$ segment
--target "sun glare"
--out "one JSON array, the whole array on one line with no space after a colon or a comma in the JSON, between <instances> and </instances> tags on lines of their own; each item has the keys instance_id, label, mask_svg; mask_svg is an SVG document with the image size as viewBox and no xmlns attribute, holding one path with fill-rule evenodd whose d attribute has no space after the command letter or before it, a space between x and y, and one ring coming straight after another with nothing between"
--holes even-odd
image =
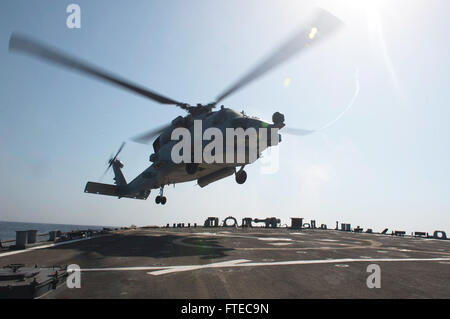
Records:
<instances>
[{"instance_id":1,"label":"sun glare","mask_svg":"<svg viewBox=\"0 0 450 319\"><path fill-rule=\"evenodd\" d=\"M340 12L345 20L345 16L351 20L358 21L352 18L363 18L367 28L367 37L374 45L374 54L380 54L382 58L392 84L396 93L402 96L397 76L395 70L393 62L389 54L389 49L385 40L385 30L389 30L388 26L383 25L383 16L392 7L392 2L387 0L354 0L334 1L326 1L330 8L334 8L336 12Z\"/></svg>"},{"instance_id":2,"label":"sun glare","mask_svg":"<svg viewBox=\"0 0 450 319\"><path fill-rule=\"evenodd\" d=\"M308 36L310 40L314 39L318 31L319 30L315 27L313 27L310 32Z\"/></svg>"},{"instance_id":3,"label":"sun glare","mask_svg":"<svg viewBox=\"0 0 450 319\"><path fill-rule=\"evenodd\" d=\"M385 65L391 79L392 84L397 94L401 94L397 76L395 72L394 66L391 58L389 52L384 36L384 31L381 13L383 9L383 3L387 5L385 0L366 0L361 2L365 3L365 9L369 36L378 43Z\"/></svg>"}]
</instances>

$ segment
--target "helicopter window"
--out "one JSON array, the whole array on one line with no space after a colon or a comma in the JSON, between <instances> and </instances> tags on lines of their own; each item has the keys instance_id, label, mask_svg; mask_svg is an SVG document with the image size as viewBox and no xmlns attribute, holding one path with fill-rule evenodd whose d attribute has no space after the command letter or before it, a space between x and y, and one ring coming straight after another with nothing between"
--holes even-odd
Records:
<instances>
[{"instance_id":1,"label":"helicopter window","mask_svg":"<svg viewBox=\"0 0 450 319\"><path fill-rule=\"evenodd\" d=\"M247 122L245 118L238 118L233 120L232 121L232 127L235 128L241 128L246 129L247 127Z\"/></svg>"},{"instance_id":2,"label":"helicopter window","mask_svg":"<svg viewBox=\"0 0 450 319\"><path fill-rule=\"evenodd\" d=\"M211 114L214 114L213 120L214 124L216 124L225 120L226 119L226 115L224 111L222 110L214 113Z\"/></svg>"}]
</instances>

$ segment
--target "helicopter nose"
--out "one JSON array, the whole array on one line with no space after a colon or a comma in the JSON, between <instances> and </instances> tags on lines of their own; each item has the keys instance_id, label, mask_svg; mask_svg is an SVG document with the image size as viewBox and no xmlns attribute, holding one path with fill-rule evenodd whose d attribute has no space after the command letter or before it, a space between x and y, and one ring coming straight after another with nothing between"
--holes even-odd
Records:
<instances>
[{"instance_id":1,"label":"helicopter nose","mask_svg":"<svg viewBox=\"0 0 450 319\"><path fill-rule=\"evenodd\" d=\"M269 123L261 120L258 121L259 125L259 128L267 129L267 132L265 136L267 146L275 146L279 143L281 142L281 136L282 135L278 134L278 129L283 127L285 123L279 122L277 121L276 123L272 124ZM258 136L258 140L260 140L262 136Z\"/></svg>"}]
</instances>

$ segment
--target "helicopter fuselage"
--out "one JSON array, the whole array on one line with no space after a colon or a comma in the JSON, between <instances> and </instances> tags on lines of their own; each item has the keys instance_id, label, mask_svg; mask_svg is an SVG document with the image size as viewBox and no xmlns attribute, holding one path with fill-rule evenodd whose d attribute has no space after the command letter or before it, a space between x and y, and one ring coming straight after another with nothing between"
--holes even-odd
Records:
<instances>
[{"instance_id":1,"label":"helicopter fuselage","mask_svg":"<svg viewBox=\"0 0 450 319\"><path fill-rule=\"evenodd\" d=\"M281 123L271 124L255 117L251 117L227 108L223 108L218 111L205 113L195 116L178 117L172 121L171 126L161 133L153 143L154 153L149 157L153 163L130 183L122 187L122 191L128 195L141 194L153 189L159 188L165 185L174 184L198 180L201 187L204 181L208 182L218 180L233 174L236 168L251 164L260 157L261 153L270 146L277 145L281 138L277 130L285 125ZM174 161L174 148L181 141L174 137L177 128L184 128L190 133L191 157L192 161L186 162L181 162ZM200 151L202 155L207 151L208 145L214 141L218 143L217 138L221 134L222 147L217 147L213 152L221 152L221 156L215 156L216 161L210 162L202 156L201 160L194 161L195 145L195 139L201 139L201 147ZM244 139L243 143L244 147L239 150L239 137L235 131L243 132ZM249 132L256 132L256 146L252 145ZM216 132L213 139L207 131L212 129ZM194 165L195 169L189 172L188 165ZM267 130L265 134L260 134L263 129ZM251 152L255 152L256 156L251 156Z\"/></svg>"}]
</instances>

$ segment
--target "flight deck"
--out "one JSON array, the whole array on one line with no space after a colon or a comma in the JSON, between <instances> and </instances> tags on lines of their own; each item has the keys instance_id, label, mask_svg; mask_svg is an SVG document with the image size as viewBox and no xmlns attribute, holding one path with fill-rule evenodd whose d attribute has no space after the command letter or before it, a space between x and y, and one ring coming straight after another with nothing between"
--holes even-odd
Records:
<instances>
[{"instance_id":1,"label":"flight deck","mask_svg":"<svg viewBox=\"0 0 450 319\"><path fill-rule=\"evenodd\" d=\"M39 298L267 298L450 298L450 240L445 240L315 229L263 228L201 227L179 228L140 228L115 231L95 237L55 245L39 246L30 249L0 253L0 266L4 267L12 264L50 269L56 267L79 266L81 288L70 288L65 284L61 284L45 293ZM368 279L371 273L369 265L379 265L380 277L380 288L368 288Z\"/></svg>"}]
</instances>

